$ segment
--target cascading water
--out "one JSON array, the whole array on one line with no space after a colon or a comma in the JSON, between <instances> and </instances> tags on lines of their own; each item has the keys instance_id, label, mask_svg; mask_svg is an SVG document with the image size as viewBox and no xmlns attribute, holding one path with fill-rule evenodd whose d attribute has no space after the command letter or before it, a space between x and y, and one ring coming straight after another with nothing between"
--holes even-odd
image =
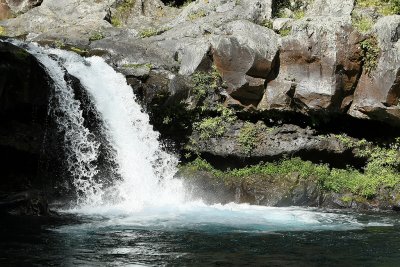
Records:
<instances>
[{"instance_id":1,"label":"cascading water","mask_svg":"<svg viewBox=\"0 0 400 267\"><path fill-rule=\"evenodd\" d=\"M46 68L54 83L56 107L60 112L53 111L62 116L57 116L58 129L66 134L64 140L66 148L68 168L74 178L74 183L79 193L79 203L81 207L104 207L108 205L130 211L140 210L147 206L183 202L182 184L172 178L176 172L177 159L171 155L163 151L158 140L158 133L154 131L149 123L148 115L142 112L140 105L136 102L131 87L127 84L123 75L116 72L99 57L85 59L74 53L55 49L45 49L30 43L27 48ZM115 153L115 161L118 166L116 170L122 179L114 182L112 188L104 188L100 178L94 179L98 172L96 167L93 163L99 156L99 144L91 139L91 134L88 129L84 127L84 119L78 101L74 99L73 88L64 80L66 71L80 80L94 103L102 119L107 136Z\"/></svg>"},{"instance_id":2,"label":"cascading water","mask_svg":"<svg viewBox=\"0 0 400 267\"><path fill-rule=\"evenodd\" d=\"M196 202L185 201L184 189L180 181L174 178L177 168L177 159L161 149L158 133L153 130L147 114L142 111L123 75L116 72L99 57L83 58L74 53L55 49L42 48L30 43L26 49L45 66L54 83L56 104L60 114L57 119L60 130L65 133L65 141L68 165L80 198L77 208L68 211L94 215L99 214L111 219L105 225L127 225L138 228L144 227L182 229L186 228L205 230L270 231L317 230L324 229L335 230L352 229L365 226L350 215L320 212L311 209L291 208L277 208L235 204L207 206L200 201ZM113 160L116 164L116 171L122 179L113 182L113 186L105 186L103 182L108 177L99 177L98 168L95 163L99 155L99 144L85 126L79 103L74 97L73 89L65 80L66 73L78 78L89 96L101 118L106 136L113 150ZM103 221L99 225L89 224L89 228L105 226Z\"/></svg>"}]
</instances>

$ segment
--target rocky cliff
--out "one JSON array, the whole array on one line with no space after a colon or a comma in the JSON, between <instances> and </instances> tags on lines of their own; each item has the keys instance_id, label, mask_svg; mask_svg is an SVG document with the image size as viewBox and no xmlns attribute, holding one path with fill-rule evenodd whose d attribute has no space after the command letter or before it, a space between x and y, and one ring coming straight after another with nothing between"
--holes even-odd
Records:
<instances>
[{"instance_id":1,"label":"rocky cliff","mask_svg":"<svg viewBox=\"0 0 400 267\"><path fill-rule=\"evenodd\" d=\"M320 179L312 185L353 199L359 196L369 201L375 201L382 190L389 188L386 207L396 207L399 176L399 153L396 138L400 137L400 41L400 7L398 1L329 0L213 0L179 1L139 0L68 0L20 1L4 0L0 5L0 35L7 36L74 51L84 56L99 55L125 76L145 108L149 111L153 124L161 133L168 147L180 154L183 162L189 162L198 157L206 158L219 171L298 157L305 162L327 165L331 171L355 171L372 184L373 192L365 192L342 181L338 187L329 186ZM378 181L374 180L383 170L389 174ZM376 157L383 157L385 162L376 163ZM293 172L286 174L293 178Z\"/></svg>"}]
</instances>

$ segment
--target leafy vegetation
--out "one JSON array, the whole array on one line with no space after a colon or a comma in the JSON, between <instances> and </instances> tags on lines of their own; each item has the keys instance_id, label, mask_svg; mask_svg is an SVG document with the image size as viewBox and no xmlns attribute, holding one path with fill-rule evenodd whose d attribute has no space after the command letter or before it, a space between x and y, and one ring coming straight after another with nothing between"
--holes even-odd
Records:
<instances>
[{"instance_id":1,"label":"leafy vegetation","mask_svg":"<svg viewBox=\"0 0 400 267\"><path fill-rule=\"evenodd\" d=\"M256 175L258 179L269 179L270 177L281 178L294 174L298 175L299 179L311 179L317 181L321 188L325 190L343 193L350 193L367 198L373 198L377 193L380 188L393 188L400 183L400 137L393 143L383 147L376 146L364 140L356 142L345 136L342 136L348 140L350 145L357 149L357 156L367 158L367 164L363 171L356 170L352 168L342 169L330 169L328 165L324 164L317 164L297 158L285 159L277 162L263 163L243 168L224 171L218 170L203 159L199 158L190 163L181 167L184 172L189 175L198 171L205 171L210 173L217 179L221 179L226 183L230 183L233 181L245 181Z\"/></svg>"},{"instance_id":2,"label":"leafy vegetation","mask_svg":"<svg viewBox=\"0 0 400 267\"><path fill-rule=\"evenodd\" d=\"M268 19L263 20L260 24L261 26L271 29L273 29L273 21Z\"/></svg>"},{"instance_id":3,"label":"leafy vegetation","mask_svg":"<svg viewBox=\"0 0 400 267\"><path fill-rule=\"evenodd\" d=\"M291 35L290 34L292 30L292 28L288 26L283 27L281 30L280 29L278 33L282 36L284 37L285 36Z\"/></svg>"},{"instance_id":4,"label":"leafy vegetation","mask_svg":"<svg viewBox=\"0 0 400 267\"><path fill-rule=\"evenodd\" d=\"M378 64L378 61L380 53L380 49L379 47L377 38L375 36L371 36L365 40L360 43L360 47L362 51L362 60L364 69L367 74L369 74L374 70L375 70Z\"/></svg>"},{"instance_id":5,"label":"leafy vegetation","mask_svg":"<svg viewBox=\"0 0 400 267\"><path fill-rule=\"evenodd\" d=\"M95 41L103 39L105 37L102 32L95 32L89 37L89 41Z\"/></svg>"},{"instance_id":6,"label":"leafy vegetation","mask_svg":"<svg viewBox=\"0 0 400 267\"><path fill-rule=\"evenodd\" d=\"M120 27L123 25L123 21L125 21L128 17L131 10L135 4L136 0L123 0L117 7L115 12L112 14L111 19L111 24L115 27Z\"/></svg>"},{"instance_id":7,"label":"leafy vegetation","mask_svg":"<svg viewBox=\"0 0 400 267\"><path fill-rule=\"evenodd\" d=\"M219 116L213 117L207 117L203 119L199 122L193 124L194 128L199 134L199 138L203 140L214 137L220 137L226 132L227 126L231 125L237 118L234 111L230 109L226 108L221 105L218 107L217 111L219 114Z\"/></svg>"},{"instance_id":8,"label":"leafy vegetation","mask_svg":"<svg viewBox=\"0 0 400 267\"><path fill-rule=\"evenodd\" d=\"M138 33L141 38L147 38L153 36L159 35L169 30L169 28L155 29L157 28L147 28L149 29L144 29Z\"/></svg>"},{"instance_id":9,"label":"leafy vegetation","mask_svg":"<svg viewBox=\"0 0 400 267\"><path fill-rule=\"evenodd\" d=\"M372 28L374 24L374 21L370 17L359 15L353 15L352 18L352 23L353 25L359 32L364 33L369 32Z\"/></svg>"},{"instance_id":10,"label":"leafy vegetation","mask_svg":"<svg viewBox=\"0 0 400 267\"><path fill-rule=\"evenodd\" d=\"M384 16L391 15L400 14L400 0L357 0L355 4L359 7L363 7L376 8L378 12L382 15L386 15Z\"/></svg>"},{"instance_id":11,"label":"leafy vegetation","mask_svg":"<svg viewBox=\"0 0 400 267\"><path fill-rule=\"evenodd\" d=\"M247 122L246 122L242 128L241 127L240 132L238 137L238 141L242 148L245 153L246 154L250 154L257 144L257 137L258 133L257 128L254 124Z\"/></svg>"}]
</instances>

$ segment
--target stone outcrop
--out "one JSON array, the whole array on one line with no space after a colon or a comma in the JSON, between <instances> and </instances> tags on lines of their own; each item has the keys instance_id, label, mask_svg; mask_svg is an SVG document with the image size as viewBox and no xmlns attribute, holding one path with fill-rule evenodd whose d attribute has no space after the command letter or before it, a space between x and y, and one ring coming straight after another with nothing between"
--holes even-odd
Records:
<instances>
[{"instance_id":1,"label":"stone outcrop","mask_svg":"<svg viewBox=\"0 0 400 267\"><path fill-rule=\"evenodd\" d=\"M266 80L270 80L274 77L278 62L278 36L274 31L247 21L235 21L224 26L224 34L215 37L212 44L213 57L215 66L228 86L228 93L235 98L244 103L253 103L256 107L264 92L264 84Z\"/></svg>"},{"instance_id":2,"label":"stone outcrop","mask_svg":"<svg viewBox=\"0 0 400 267\"><path fill-rule=\"evenodd\" d=\"M349 114L355 117L368 118L384 121L400 126L400 40L400 16L392 16L381 18L376 24L374 30L374 35L378 39L376 44L373 40L368 42L366 49L377 49L379 54L377 58L369 59L376 62L366 62L363 64L377 64L368 72L364 71L354 94L354 99Z\"/></svg>"},{"instance_id":3,"label":"stone outcrop","mask_svg":"<svg viewBox=\"0 0 400 267\"><path fill-rule=\"evenodd\" d=\"M35 59L25 51L7 43L0 42L0 159L2 166L2 174L0 180L0 193L3 197L0 201L0 213L10 209L22 214L46 213L47 207L39 210L34 207L45 205L45 199L37 194L23 194L14 196L15 192L30 190L33 188L44 189L42 173L40 171L44 158L43 154L44 150L42 146L44 141L47 126L47 111L50 91L46 73Z\"/></svg>"},{"instance_id":4,"label":"stone outcrop","mask_svg":"<svg viewBox=\"0 0 400 267\"><path fill-rule=\"evenodd\" d=\"M378 193L375 197L367 198L347 192L343 192L339 193L326 191L318 184L316 177L301 178L298 173L293 173L285 176L271 175L250 174L244 177L235 177L231 179L222 179L216 176L211 172L203 170L199 170L185 169L184 166L177 175L183 182L194 200L201 199L209 204L237 202L235 203L246 203L256 205L262 205L278 207L297 206L302 206L339 209L378 210L390 210L399 211L400 209L398 185L392 188L380 188Z\"/></svg>"},{"instance_id":5,"label":"stone outcrop","mask_svg":"<svg viewBox=\"0 0 400 267\"><path fill-rule=\"evenodd\" d=\"M297 110L303 112L317 111L321 110L331 112L342 112L348 110L349 100L357 84L361 69L359 45L362 36L351 26L350 13L352 9L353 1L346 1L339 5L327 4L323 1L317 1L312 4L308 14L314 15L292 23L292 31L290 35L281 39L279 75L276 79L267 84L264 96L258 107L262 110L276 109L281 110Z\"/></svg>"},{"instance_id":6,"label":"stone outcrop","mask_svg":"<svg viewBox=\"0 0 400 267\"><path fill-rule=\"evenodd\" d=\"M195 130L191 137L195 145L198 152L207 153L219 157L235 157L244 159L249 158L280 158L286 155L296 156L297 155L304 155L321 152L332 155L342 155L347 149L344 144L332 136L318 136L315 131L309 128L304 129L298 126L289 124L273 127L268 127L261 121L256 124L244 123L239 121L227 126L225 133L221 136L213 136L209 138L202 138L200 133ZM248 131L242 130L248 128ZM247 143L246 139L250 140Z\"/></svg>"}]
</instances>

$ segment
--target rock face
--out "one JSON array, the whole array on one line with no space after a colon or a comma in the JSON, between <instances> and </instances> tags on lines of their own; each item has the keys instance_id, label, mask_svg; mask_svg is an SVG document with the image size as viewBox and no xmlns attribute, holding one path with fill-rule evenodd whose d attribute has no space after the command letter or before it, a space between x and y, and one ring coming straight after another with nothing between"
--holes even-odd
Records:
<instances>
[{"instance_id":1,"label":"rock face","mask_svg":"<svg viewBox=\"0 0 400 267\"><path fill-rule=\"evenodd\" d=\"M300 178L296 173L283 177L250 175L244 179L234 179L233 182L224 181L206 171L196 171L189 174L182 170L178 175L188 189L194 199L201 199L209 204L236 202L237 203L247 203L255 205L262 205L278 207L297 206L301 206L331 208L337 209L342 208L362 210L393 210L398 211L400 208L398 186L390 189L386 188L382 188L379 195L371 199L369 199L349 193L342 193L326 192L319 186L313 176L305 180Z\"/></svg>"},{"instance_id":2,"label":"rock face","mask_svg":"<svg viewBox=\"0 0 400 267\"><path fill-rule=\"evenodd\" d=\"M14 14L19 14L24 13L35 7L40 6L43 1L44 0L5 0L11 10Z\"/></svg>"},{"instance_id":3,"label":"rock face","mask_svg":"<svg viewBox=\"0 0 400 267\"><path fill-rule=\"evenodd\" d=\"M2 169L2 174L0 180L0 194L2 198L0 202L0 208L2 212L9 209L20 214L45 214L47 210L46 202L41 193L28 193L13 195L17 192L29 190L33 188L40 189L45 188L41 170L45 161L43 144L45 136L47 123L47 112L50 90L47 75L35 58L23 50L7 43L0 42L0 158Z\"/></svg>"},{"instance_id":4,"label":"rock face","mask_svg":"<svg viewBox=\"0 0 400 267\"><path fill-rule=\"evenodd\" d=\"M228 86L228 92L235 98L242 102L247 103L254 102L256 107L262 96L264 91L264 84L265 80L270 80L275 75L274 71L277 66L278 48L278 35L273 31L264 27L256 25L248 21L236 21L227 24L224 30L224 35L215 37L212 44L213 57L215 66ZM262 80L253 82L257 78Z\"/></svg>"},{"instance_id":5,"label":"rock face","mask_svg":"<svg viewBox=\"0 0 400 267\"><path fill-rule=\"evenodd\" d=\"M258 107L262 110L276 109L281 110L296 110L304 112L317 111L341 112L348 109L349 99L354 91L361 71L361 67L359 47L360 35L352 28L349 11L350 5L341 10L336 11L335 7L323 4L316 1L310 9L318 15L297 21L292 24L292 33L288 36L281 39L279 76L268 84L263 98ZM324 16L322 24L322 16Z\"/></svg>"},{"instance_id":6,"label":"rock face","mask_svg":"<svg viewBox=\"0 0 400 267\"><path fill-rule=\"evenodd\" d=\"M376 61L376 65L370 72L364 72L361 77L360 81L354 94L354 100L349 113L353 116L363 118L370 118L385 121L400 126L400 43L399 39L400 19L400 15L381 18L375 26L374 32L377 37L377 43L374 43L373 40L367 43L367 49L378 49L379 56L370 60ZM375 64L374 62L366 62L363 64Z\"/></svg>"},{"instance_id":7,"label":"rock face","mask_svg":"<svg viewBox=\"0 0 400 267\"><path fill-rule=\"evenodd\" d=\"M254 124L247 123L245 126L242 122L237 122L227 129L223 135L219 137L201 138L200 134L195 131L192 136L192 138L199 152L205 153L209 153L215 156L223 157L252 158L278 158L287 155L300 155L315 152L325 152L328 154L342 154L346 151L346 147L339 141L332 137L320 136L316 135L316 132L308 128L304 129L298 126L288 124L278 127L268 128L261 122ZM246 142L251 137L253 140ZM245 132L246 127L249 131ZM254 131L254 134L249 132Z\"/></svg>"}]
</instances>

